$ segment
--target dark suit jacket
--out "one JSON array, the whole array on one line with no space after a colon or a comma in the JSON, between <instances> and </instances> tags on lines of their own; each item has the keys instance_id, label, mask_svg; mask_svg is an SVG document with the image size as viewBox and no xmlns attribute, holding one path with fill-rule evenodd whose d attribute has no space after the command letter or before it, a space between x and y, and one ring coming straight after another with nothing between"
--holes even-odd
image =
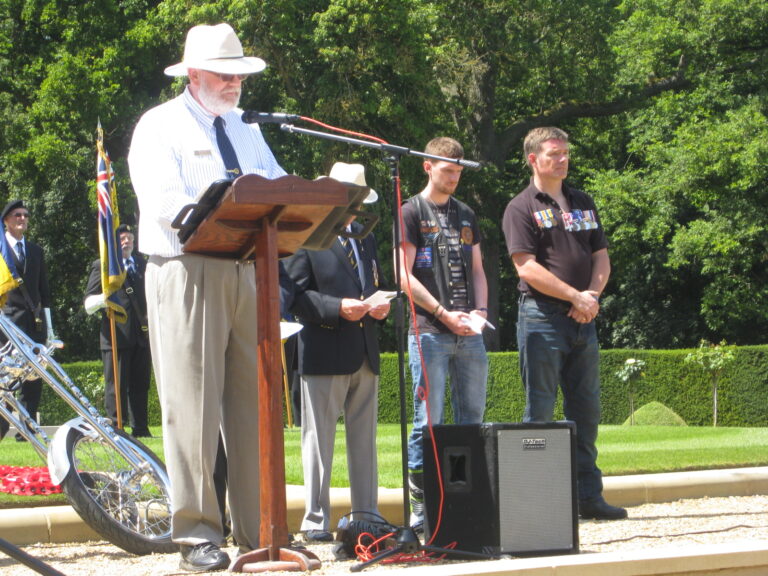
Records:
<instances>
[{"instance_id":1,"label":"dark suit jacket","mask_svg":"<svg viewBox=\"0 0 768 576\"><path fill-rule=\"evenodd\" d=\"M374 373L379 374L379 352L376 321L367 315L359 322L350 322L340 317L339 310L342 298L363 299L376 292L382 274L377 258L375 238L371 234L361 241L356 241L360 255L360 264L365 273L366 283L363 289L357 271L353 269L340 243L336 241L330 249L319 251L300 250L292 256L284 260L286 270L295 283L294 300L290 310L305 327L299 332L299 373L314 375L332 375L351 374L360 369L366 356Z\"/></svg>"},{"instance_id":2,"label":"dark suit jacket","mask_svg":"<svg viewBox=\"0 0 768 576\"><path fill-rule=\"evenodd\" d=\"M115 294L115 299L126 311L128 318L125 323L115 322L118 349L138 346L148 346L148 332L142 330L142 324L146 325L146 299L144 281L146 266L146 260L136 252L133 257L137 271L133 280L128 274L123 285ZM92 261L85 297L102 293L100 259ZM100 345L100 350L111 350L110 323L106 312L103 308L101 312ZM129 297L126 288L133 288L133 298Z\"/></svg>"},{"instance_id":3,"label":"dark suit jacket","mask_svg":"<svg viewBox=\"0 0 768 576\"><path fill-rule=\"evenodd\" d=\"M45 342L47 337L47 328L42 308L50 308L51 301L46 269L42 248L38 245L25 238L26 256L24 270L20 272L24 279L24 285L35 308L39 309L39 318L43 321L37 325L35 321L35 315L28 304L21 289L17 287L8 293L8 298L3 311L14 323L36 342Z\"/></svg>"}]
</instances>

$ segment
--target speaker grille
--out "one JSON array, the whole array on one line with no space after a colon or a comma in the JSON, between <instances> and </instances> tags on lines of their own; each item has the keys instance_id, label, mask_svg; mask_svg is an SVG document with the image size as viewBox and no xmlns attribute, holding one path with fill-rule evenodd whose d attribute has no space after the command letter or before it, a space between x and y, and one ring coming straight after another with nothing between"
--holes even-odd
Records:
<instances>
[{"instance_id":1,"label":"speaker grille","mask_svg":"<svg viewBox=\"0 0 768 576\"><path fill-rule=\"evenodd\" d=\"M570 428L532 428L528 429L497 429L500 541L501 549L510 553L526 551L541 550L543 545L550 549L571 549L574 545L571 516L573 505L572 479L570 466L571 452Z\"/></svg>"}]
</instances>

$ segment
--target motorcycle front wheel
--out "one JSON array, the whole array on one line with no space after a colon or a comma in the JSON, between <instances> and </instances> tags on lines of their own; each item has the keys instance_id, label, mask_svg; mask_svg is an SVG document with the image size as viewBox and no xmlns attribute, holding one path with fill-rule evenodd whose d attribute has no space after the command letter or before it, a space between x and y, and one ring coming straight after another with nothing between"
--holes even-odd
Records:
<instances>
[{"instance_id":1,"label":"motorcycle front wheel","mask_svg":"<svg viewBox=\"0 0 768 576\"><path fill-rule=\"evenodd\" d=\"M135 468L119 451L103 438L97 435L85 435L81 429L71 428L67 436L65 445L70 467L61 487L75 510L89 526L111 543L130 553L141 555L178 552L178 545L171 542L171 518L170 495L164 464L148 447L121 430L115 430L120 443L138 457L142 464Z\"/></svg>"}]
</instances>

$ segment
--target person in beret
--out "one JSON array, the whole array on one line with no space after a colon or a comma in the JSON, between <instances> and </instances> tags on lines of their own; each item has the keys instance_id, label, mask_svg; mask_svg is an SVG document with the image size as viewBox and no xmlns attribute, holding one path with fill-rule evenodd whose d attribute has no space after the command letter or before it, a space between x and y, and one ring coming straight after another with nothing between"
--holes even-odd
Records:
<instances>
[{"instance_id":1,"label":"person in beret","mask_svg":"<svg viewBox=\"0 0 768 576\"><path fill-rule=\"evenodd\" d=\"M10 247L16 268L23 281L20 286L8 292L8 297L3 310L4 314L32 339L36 342L43 343L54 339L50 310L50 293L43 250L40 246L26 238L30 217L30 213L23 200L17 199L7 203L0 216L4 226L6 239ZM20 401L32 418L36 420L43 387L41 379L26 380L22 385L19 394ZM0 417L0 439L9 431L9 423ZM16 441L25 441L21 434L16 434Z\"/></svg>"},{"instance_id":2,"label":"person in beret","mask_svg":"<svg viewBox=\"0 0 768 576\"><path fill-rule=\"evenodd\" d=\"M148 400L151 370L151 356L149 344L144 281L146 262L144 257L134 252L135 234L129 225L120 225L117 230L126 276L125 281L114 297L127 313L127 319L125 323L115 322L121 406L121 415L128 414L133 437L151 437L148 425ZM102 291L101 258L92 261L85 296L85 310L90 315L101 309L100 346L104 368L106 414L117 423L117 412L112 351L113 345L109 318L106 312L104 295Z\"/></svg>"}]
</instances>

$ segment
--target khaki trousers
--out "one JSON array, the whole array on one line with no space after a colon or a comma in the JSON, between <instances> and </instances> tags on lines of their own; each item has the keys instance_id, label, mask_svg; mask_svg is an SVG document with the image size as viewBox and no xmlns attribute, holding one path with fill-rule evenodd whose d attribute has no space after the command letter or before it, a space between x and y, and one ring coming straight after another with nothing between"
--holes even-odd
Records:
<instances>
[{"instance_id":1,"label":"khaki trousers","mask_svg":"<svg viewBox=\"0 0 768 576\"><path fill-rule=\"evenodd\" d=\"M185 255L172 258L151 257L146 271L146 289L151 348L162 411L165 459L170 480L173 517L172 534L174 542L191 545L209 541L220 546L224 542L213 478L220 428L228 457L228 496L234 537L242 548L259 548L259 488L256 284L253 264L196 255Z\"/></svg>"},{"instance_id":2,"label":"khaki trousers","mask_svg":"<svg viewBox=\"0 0 768 576\"><path fill-rule=\"evenodd\" d=\"M366 359L358 372L347 375L303 375L301 379L302 393L302 455L305 491L305 513L301 526L302 532L312 529L329 530L331 517L330 493L331 475L337 422L342 413L344 418L347 458L352 511L357 512L353 520L371 520L367 513L378 514L378 483L376 441L378 395L378 377L371 370Z\"/></svg>"}]
</instances>

